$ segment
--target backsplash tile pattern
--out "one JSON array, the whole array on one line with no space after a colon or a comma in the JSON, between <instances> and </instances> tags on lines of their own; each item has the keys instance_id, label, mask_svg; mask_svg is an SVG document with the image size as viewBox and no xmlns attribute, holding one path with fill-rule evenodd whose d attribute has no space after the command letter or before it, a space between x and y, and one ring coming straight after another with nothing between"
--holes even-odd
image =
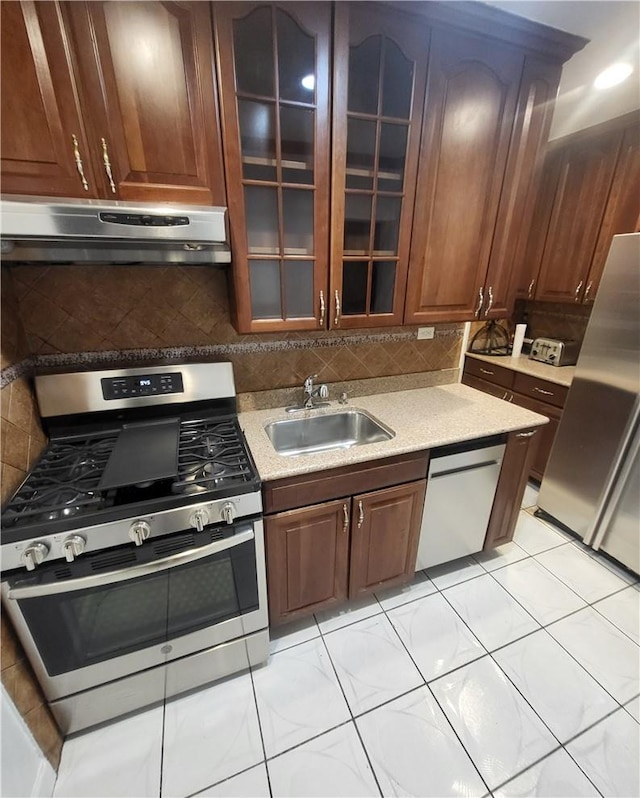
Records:
<instances>
[{"instance_id":1,"label":"backsplash tile pattern","mask_svg":"<svg viewBox=\"0 0 640 798\"><path fill-rule=\"evenodd\" d=\"M517 300L513 317L519 320L523 318L523 313L527 313L527 336L532 338L545 337L567 340L576 340L582 344L593 305L587 305Z\"/></svg>"},{"instance_id":2,"label":"backsplash tile pattern","mask_svg":"<svg viewBox=\"0 0 640 798\"><path fill-rule=\"evenodd\" d=\"M65 365L109 365L162 362L168 359L224 359L233 362L238 392L261 391L296 386L311 372L327 383L456 368L462 328L459 324L437 325L435 339L417 341L417 328L399 327L373 331L312 331L272 334L238 335L230 321L225 273L218 268L158 267L13 267L13 277L31 352L38 368Z\"/></svg>"},{"instance_id":3,"label":"backsplash tile pattern","mask_svg":"<svg viewBox=\"0 0 640 798\"><path fill-rule=\"evenodd\" d=\"M20 363L29 353L27 339L19 317L18 301L10 268L6 266L1 266L1 288L0 295L1 299L0 314L0 369L6 369Z\"/></svg>"}]
</instances>

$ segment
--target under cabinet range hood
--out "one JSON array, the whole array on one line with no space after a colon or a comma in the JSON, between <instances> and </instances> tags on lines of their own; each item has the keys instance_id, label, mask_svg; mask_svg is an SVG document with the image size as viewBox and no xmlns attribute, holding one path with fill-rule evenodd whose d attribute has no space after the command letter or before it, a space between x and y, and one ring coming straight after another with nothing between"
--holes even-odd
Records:
<instances>
[{"instance_id":1,"label":"under cabinet range hood","mask_svg":"<svg viewBox=\"0 0 640 798\"><path fill-rule=\"evenodd\" d=\"M157 203L8 196L2 196L0 226L2 263L39 263L51 265L86 264L135 265L140 264L212 265L229 263L231 259L226 226L226 208Z\"/></svg>"}]
</instances>

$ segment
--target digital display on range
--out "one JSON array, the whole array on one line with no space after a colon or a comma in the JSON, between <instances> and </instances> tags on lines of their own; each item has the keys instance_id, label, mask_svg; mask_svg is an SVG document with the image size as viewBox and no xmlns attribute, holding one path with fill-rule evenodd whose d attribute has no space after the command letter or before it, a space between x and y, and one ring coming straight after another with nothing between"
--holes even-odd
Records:
<instances>
[{"instance_id":1,"label":"digital display on range","mask_svg":"<svg viewBox=\"0 0 640 798\"><path fill-rule=\"evenodd\" d=\"M105 400L116 400L179 393L184 393L182 373L172 373L170 374L160 374L105 378L101 378L102 393Z\"/></svg>"}]
</instances>

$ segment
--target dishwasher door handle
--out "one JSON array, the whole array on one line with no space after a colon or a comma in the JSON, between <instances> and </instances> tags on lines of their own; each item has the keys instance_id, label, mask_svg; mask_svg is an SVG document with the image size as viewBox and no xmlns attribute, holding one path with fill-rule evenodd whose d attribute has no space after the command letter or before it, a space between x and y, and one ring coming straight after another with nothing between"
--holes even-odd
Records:
<instances>
[{"instance_id":1,"label":"dishwasher door handle","mask_svg":"<svg viewBox=\"0 0 640 798\"><path fill-rule=\"evenodd\" d=\"M476 470L500 464L501 460L493 459L481 463L477 463L432 473L429 475L429 479L436 479L440 477Z\"/></svg>"}]
</instances>

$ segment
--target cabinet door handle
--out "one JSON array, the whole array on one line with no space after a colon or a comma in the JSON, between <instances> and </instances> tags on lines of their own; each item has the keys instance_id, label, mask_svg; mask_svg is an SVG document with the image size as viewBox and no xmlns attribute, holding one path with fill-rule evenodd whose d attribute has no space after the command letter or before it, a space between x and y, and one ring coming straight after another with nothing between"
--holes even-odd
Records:
<instances>
[{"instance_id":1,"label":"cabinet door handle","mask_svg":"<svg viewBox=\"0 0 640 798\"><path fill-rule=\"evenodd\" d=\"M533 289L535 284L535 279L536 278L532 279L529 285L527 295L528 293L528 298L531 298L533 293Z\"/></svg>"},{"instance_id":2,"label":"cabinet door handle","mask_svg":"<svg viewBox=\"0 0 640 798\"><path fill-rule=\"evenodd\" d=\"M516 437L521 438L529 438L533 436L537 433L537 430L533 430L528 432L518 433L517 432Z\"/></svg>"},{"instance_id":3,"label":"cabinet door handle","mask_svg":"<svg viewBox=\"0 0 640 798\"><path fill-rule=\"evenodd\" d=\"M488 305L486 309L484 314L486 319L493 306L494 299L493 298L492 286L488 286Z\"/></svg>"},{"instance_id":4,"label":"cabinet door handle","mask_svg":"<svg viewBox=\"0 0 640 798\"><path fill-rule=\"evenodd\" d=\"M319 326L324 328L325 320L325 313L326 309L325 304L324 293L321 289L319 296L320 306L320 315Z\"/></svg>"},{"instance_id":5,"label":"cabinet door handle","mask_svg":"<svg viewBox=\"0 0 640 798\"><path fill-rule=\"evenodd\" d=\"M548 396L554 396L554 393L550 391L536 387L533 387L532 391L535 392Z\"/></svg>"},{"instance_id":6,"label":"cabinet door handle","mask_svg":"<svg viewBox=\"0 0 640 798\"><path fill-rule=\"evenodd\" d=\"M89 185L84 173L83 165L82 160L80 155L79 146L78 140L75 134L72 134L73 151L75 163L80 176L83 187L85 191L89 191Z\"/></svg>"},{"instance_id":7,"label":"cabinet door handle","mask_svg":"<svg viewBox=\"0 0 640 798\"><path fill-rule=\"evenodd\" d=\"M505 391L502 397L501 396L502 400L506 400L509 392Z\"/></svg>"},{"instance_id":8,"label":"cabinet door handle","mask_svg":"<svg viewBox=\"0 0 640 798\"><path fill-rule=\"evenodd\" d=\"M579 294L583 284L583 281L581 280L575 290L574 295L574 301L577 302L579 301Z\"/></svg>"},{"instance_id":9,"label":"cabinet door handle","mask_svg":"<svg viewBox=\"0 0 640 798\"><path fill-rule=\"evenodd\" d=\"M590 281L587 286L585 290L585 295L584 293L583 301L586 301L588 297L592 287L593 281Z\"/></svg>"},{"instance_id":10,"label":"cabinet door handle","mask_svg":"<svg viewBox=\"0 0 640 798\"><path fill-rule=\"evenodd\" d=\"M102 145L103 157L103 161L105 169L109 182L112 193L116 193L116 187L113 178L112 169L109 157L107 145L105 138L102 138L101 141Z\"/></svg>"},{"instance_id":11,"label":"cabinet door handle","mask_svg":"<svg viewBox=\"0 0 640 798\"><path fill-rule=\"evenodd\" d=\"M483 289L482 285L479 289L478 295L479 299L478 305L474 314L476 318L478 317L482 307L484 299L483 293Z\"/></svg>"},{"instance_id":12,"label":"cabinet door handle","mask_svg":"<svg viewBox=\"0 0 640 798\"><path fill-rule=\"evenodd\" d=\"M343 531L345 534L348 530L349 524L349 513L347 504L345 503L343 506L344 521L343 526Z\"/></svg>"},{"instance_id":13,"label":"cabinet door handle","mask_svg":"<svg viewBox=\"0 0 640 798\"><path fill-rule=\"evenodd\" d=\"M359 500L358 504L359 514L358 525L357 523L358 528L361 528L364 522L364 511L363 504L361 500Z\"/></svg>"},{"instance_id":14,"label":"cabinet door handle","mask_svg":"<svg viewBox=\"0 0 640 798\"><path fill-rule=\"evenodd\" d=\"M494 372L485 369L481 367L479 367L479 370L484 374L490 375L493 376L494 374Z\"/></svg>"},{"instance_id":15,"label":"cabinet door handle","mask_svg":"<svg viewBox=\"0 0 640 798\"><path fill-rule=\"evenodd\" d=\"M336 289L334 293L335 303L335 311L334 326L339 326L341 306L340 305L340 300L339 295Z\"/></svg>"},{"instance_id":16,"label":"cabinet door handle","mask_svg":"<svg viewBox=\"0 0 640 798\"><path fill-rule=\"evenodd\" d=\"M512 393L511 395L510 393L508 401L510 403L512 402L514 397Z\"/></svg>"}]
</instances>

